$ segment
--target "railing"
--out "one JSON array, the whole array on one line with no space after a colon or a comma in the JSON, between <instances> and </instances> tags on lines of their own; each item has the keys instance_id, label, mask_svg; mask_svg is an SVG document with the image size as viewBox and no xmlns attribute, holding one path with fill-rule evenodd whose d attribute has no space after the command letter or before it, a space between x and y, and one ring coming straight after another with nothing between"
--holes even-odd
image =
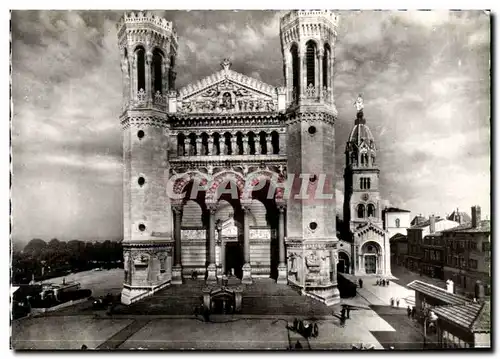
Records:
<instances>
[{"instance_id":1,"label":"railing","mask_svg":"<svg viewBox=\"0 0 500 359\"><path fill-rule=\"evenodd\" d=\"M309 85L306 89L306 97L309 98L315 98L317 95L317 90L315 86L311 84L309 84Z\"/></svg>"},{"instance_id":2,"label":"railing","mask_svg":"<svg viewBox=\"0 0 500 359\"><path fill-rule=\"evenodd\" d=\"M159 91L157 91L154 96L153 102L153 106L158 108L162 110L166 108L167 102L166 97L162 95Z\"/></svg>"},{"instance_id":3,"label":"railing","mask_svg":"<svg viewBox=\"0 0 500 359\"><path fill-rule=\"evenodd\" d=\"M138 92L137 95L137 101L140 105L141 104L146 102L146 94L144 90L144 89L141 88Z\"/></svg>"}]
</instances>

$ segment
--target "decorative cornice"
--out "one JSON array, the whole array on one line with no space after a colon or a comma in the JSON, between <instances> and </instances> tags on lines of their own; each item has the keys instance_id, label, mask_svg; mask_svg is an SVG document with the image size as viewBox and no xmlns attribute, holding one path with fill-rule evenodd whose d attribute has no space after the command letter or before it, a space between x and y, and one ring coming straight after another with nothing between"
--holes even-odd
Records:
<instances>
[{"instance_id":1,"label":"decorative cornice","mask_svg":"<svg viewBox=\"0 0 500 359\"><path fill-rule=\"evenodd\" d=\"M332 114L325 112L317 111L319 112L293 112L289 113L286 123L289 126L301 122L315 122L320 121L324 122L333 126L335 124L336 116Z\"/></svg>"},{"instance_id":2,"label":"decorative cornice","mask_svg":"<svg viewBox=\"0 0 500 359\"><path fill-rule=\"evenodd\" d=\"M124 241L122 243L123 248L165 248L172 247L174 242L172 241L174 240L151 240L149 241L140 241L142 242L136 241L132 242Z\"/></svg>"},{"instance_id":3,"label":"decorative cornice","mask_svg":"<svg viewBox=\"0 0 500 359\"><path fill-rule=\"evenodd\" d=\"M261 127L281 126L285 126L285 120L282 114L278 113L240 113L222 114L191 114L168 116L173 128L211 127L230 127L237 126L263 128Z\"/></svg>"},{"instance_id":4,"label":"decorative cornice","mask_svg":"<svg viewBox=\"0 0 500 359\"><path fill-rule=\"evenodd\" d=\"M355 229L353 234L359 237L368 232L372 230L379 234L383 236L384 235L388 232L379 227L373 223L371 222L367 222L367 223L358 228Z\"/></svg>"},{"instance_id":5,"label":"decorative cornice","mask_svg":"<svg viewBox=\"0 0 500 359\"><path fill-rule=\"evenodd\" d=\"M148 126L164 128L169 128L170 126L167 120L164 116L158 116L152 115L148 116L146 115L142 116L140 115L131 117L127 116L126 117L122 117L121 121L122 129L126 129L133 125L141 127L142 126Z\"/></svg>"},{"instance_id":6,"label":"decorative cornice","mask_svg":"<svg viewBox=\"0 0 500 359\"><path fill-rule=\"evenodd\" d=\"M268 166L286 166L287 161L287 157L282 155L269 155L255 156L251 155L235 156L228 156L191 156L180 158L170 160L170 163L174 169L179 169L183 168L190 169L197 169L201 167L205 167L210 166L214 167L229 168L236 164L244 163L249 166L259 167L264 163Z\"/></svg>"}]
</instances>

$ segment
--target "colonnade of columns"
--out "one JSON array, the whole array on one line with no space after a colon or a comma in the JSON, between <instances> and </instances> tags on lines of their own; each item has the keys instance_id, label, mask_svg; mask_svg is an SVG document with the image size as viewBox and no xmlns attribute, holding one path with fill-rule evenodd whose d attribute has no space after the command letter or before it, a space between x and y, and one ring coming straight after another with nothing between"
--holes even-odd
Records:
<instances>
[{"instance_id":1,"label":"colonnade of columns","mask_svg":"<svg viewBox=\"0 0 500 359\"><path fill-rule=\"evenodd\" d=\"M221 230L216 227L215 215L217 210L217 203L207 203L208 215L209 215L207 237L209 243L208 252L208 261L206 281L210 283L217 283L216 252L216 231ZM172 209L174 220L174 265L172 271L172 284L182 284L182 274L181 251L182 251L181 240L182 208L180 205L174 205ZM243 259L244 257L242 283L247 284L252 283L250 256L250 244L249 227L250 211L249 204L242 203L243 217ZM285 240L284 232L285 228L284 221L284 215L286 208L284 204L278 204L278 231L279 253L278 276L277 283L282 284L287 284L285 253ZM223 269L225 264L225 254L222 250L221 255L221 262Z\"/></svg>"},{"instance_id":2,"label":"colonnade of columns","mask_svg":"<svg viewBox=\"0 0 500 359\"><path fill-rule=\"evenodd\" d=\"M271 154L280 154L280 144L279 135L275 130L269 133L262 131L257 134L250 132L244 134L239 131L233 133L229 132L221 133L216 132L210 133L203 132L199 133L188 133L190 134L179 133L177 137L178 151L178 156L194 156L217 155L248 155Z\"/></svg>"},{"instance_id":3,"label":"colonnade of columns","mask_svg":"<svg viewBox=\"0 0 500 359\"><path fill-rule=\"evenodd\" d=\"M333 94L331 86L331 80L333 72L333 68L334 58L332 52L329 48L318 48L314 46L315 50L314 69L314 84L307 81L307 64L306 47L298 49L297 53L298 71L294 71L293 66L292 53L288 52L285 56L285 63L286 61L285 72L288 89L292 91L288 100L296 101L300 98L317 98L329 102L333 102ZM293 78L294 74L298 73L299 81L298 80L299 91L293 86ZM326 72L326 82L323 80Z\"/></svg>"}]
</instances>

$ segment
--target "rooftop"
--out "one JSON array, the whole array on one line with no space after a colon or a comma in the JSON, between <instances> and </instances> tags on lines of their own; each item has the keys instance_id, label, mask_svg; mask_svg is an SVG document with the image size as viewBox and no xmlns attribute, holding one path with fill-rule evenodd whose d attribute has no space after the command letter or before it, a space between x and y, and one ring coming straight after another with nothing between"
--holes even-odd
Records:
<instances>
[{"instance_id":1,"label":"rooftop","mask_svg":"<svg viewBox=\"0 0 500 359\"><path fill-rule=\"evenodd\" d=\"M471 303L460 305L454 305L438 306L434 307L433 311L437 316L473 332L490 332L491 328L490 320L491 316L490 302L488 301L482 303Z\"/></svg>"},{"instance_id":2,"label":"rooftop","mask_svg":"<svg viewBox=\"0 0 500 359\"><path fill-rule=\"evenodd\" d=\"M410 224L411 226L415 225L419 223L421 223L427 220L427 218L421 215L418 215L414 217Z\"/></svg>"},{"instance_id":3,"label":"rooftop","mask_svg":"<svg viewBox=\"0 0 500 359\"><path fill-rule=\"evenodd\" d=\"M425 221L419 223L411 226L410 229L420 228L424 228L425 227L430 226L430 221L429 219L425 219ZM435 217L435 223L439 222L444 220L444 218L439 217Z\"/></svg>"},{"instance_id":4,"label":"rooftop","mask_svg":"<svg viewBox=\"0 0 500 359\"><path fill-rule=\"evenodd\" d=\"M477 233L487 233L491 232L491 227L490 220L482 220L484 221L480 221L478 226L473 228L471 223L465 223L455 227L441 231L444 232L459 232L472 233L476 232Z\"/></svg>"},{"instance_id":5,"label":"rooftop","mask_svg":"<svg viewBox=\"0 0 500 359\"><path fill-rule=\"evenodd\" d=\"M407 285L407 287L423 294L437 299L449 305L463 305L470 302L467 298L460 295L455 294L451 293L444 289L431 284L426 283L418 280L415 280Z\"/></svg>"},{"instance_id":6,"label":"rooftop","mask_svg":"<svg viewBox=\"0 0 500 359\"><path fill-rule=\"evenodd\" d=\"M411 211L398 208L394 207L388 207L383 210L386 212L406 212L410 213Z\"/></svg>"},{"instance_id":7,"label":"rooftop","mask_svg":"<svg viewBox=\"0 0 500 359\"><path fill-rule=\"evenodd\" d=\"M471 218L469 214L465 212L460 212L458 209L454 211L448 216L447 215L447 219L461 223L470 222L471 220Z\"/></svg>"}]
</instances>

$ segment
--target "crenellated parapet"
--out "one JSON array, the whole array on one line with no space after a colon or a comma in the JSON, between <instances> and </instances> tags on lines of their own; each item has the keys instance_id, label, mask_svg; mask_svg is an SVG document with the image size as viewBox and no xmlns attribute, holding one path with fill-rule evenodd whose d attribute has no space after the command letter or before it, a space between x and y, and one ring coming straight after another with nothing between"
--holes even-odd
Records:
<instances>
[{"instance_id":1,"label":"crenellated parapet","mask_svg":"<svg viewBox=\"0 0 500 359\"><path fill-rule=\"evenodd\" d=\"M125 13L117 24L118 35L120 47L130 45L135 43L150 44L150 46L155 46L163 47L167 44L171 45L174 52L177 52L178 42L178 37L172 22L149 12L131 12L129 13Z\"/></svg>"},{"instance_id":2,"label":"crenellated parapet","mask_svg":"<svg viewBox=\"0 0 500 359\"><path fill-rule=\"evenodd\" d=\"M294 10L285 15L281 20L280 27L282 38L282 43L283 47L288 48L294 43L304 46L299 46L299 52L305 51L305 44L304 39L317 41L317 47L321 47L327 42L330 46L334 45L337 34L338 21L338 16L333 12L329 10Z\"/></svg>"}]
</instances>

